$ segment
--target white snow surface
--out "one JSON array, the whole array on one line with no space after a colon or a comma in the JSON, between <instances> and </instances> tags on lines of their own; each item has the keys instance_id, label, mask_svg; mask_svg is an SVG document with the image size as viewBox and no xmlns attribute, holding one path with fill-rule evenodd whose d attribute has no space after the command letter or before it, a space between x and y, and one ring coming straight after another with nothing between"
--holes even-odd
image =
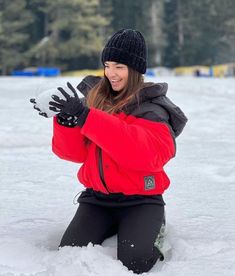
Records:
<instances>
[{"instance_id":1,"label":"white snow surface","mask_svg":"<svg viewBox=\"0 0 235 276\"><path fill-rule=\"evenodd\" d=\"M65 230L79 206L73 204L73 198L83 188L75 176L79 165L59 159L51 151L52 119L42 117L33 109L29 99L37 95L39 87L50 88L51 80L46 78L2 77L0 81L0 116L1 120L0 137L0 276L13 276L125 276L134 275L116 259L116 236L107 240L101 245L76 248L65 247L58 251L58 245ZM217 79L185 77L162 77L148 80L159 82L167 82L169 86L168 97L183 109L189 120L182 135L177 138L177 156L167 164L166 170L171 180L171 187L164 193L168 230L168 239L172 247L172 257L161 263L157 263L150 272L142 274L151 276L156 275L168 276L235 275L235 126L235 79ZM79 83L80 78L57 78L52 81L69 82L75 85Z\"/></svg>"}]
</instances>

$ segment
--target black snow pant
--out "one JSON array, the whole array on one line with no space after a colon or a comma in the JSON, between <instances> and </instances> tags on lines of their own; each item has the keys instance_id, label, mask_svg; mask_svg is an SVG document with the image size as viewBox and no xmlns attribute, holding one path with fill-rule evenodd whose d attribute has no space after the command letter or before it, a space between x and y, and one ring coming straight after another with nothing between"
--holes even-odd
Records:
<instances>
[{"instance_id":1,"label":"black snow pant","mask_svg":"<svg viewBox=\"0 0 235 276\"><path fill-rule=\"evenodd\" d=\"M107 238L117 234L118 245L117 252L118 259L130 270L138 274L149 271L160 257L160 253L154 245L154 243L160 230L164 216L164 206L153 204L144 204L132 206L118 207L110 207L102 206L81 202L75 215L64 234L59 247L68 246L86 246L90 242L94 244L101 244Z\"/></svg>"}]
</instances>

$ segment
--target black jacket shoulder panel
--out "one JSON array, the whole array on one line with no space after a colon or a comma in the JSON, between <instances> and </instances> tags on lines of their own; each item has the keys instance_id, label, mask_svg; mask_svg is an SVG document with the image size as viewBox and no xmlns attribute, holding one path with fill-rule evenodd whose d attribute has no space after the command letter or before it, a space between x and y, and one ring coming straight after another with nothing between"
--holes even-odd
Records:
<instances>
[{"instance_id":1,"label":"black jacket shoulder panel","mask_svg":"<svg viewBox=\"0 0 235 276\"><path fill-rule=\"evenodd\" d=\"M90 89L91 90L97 83L98 85L99 81L103 78L96 76L89 75L87 76L77 85L77 89L86 97Z\"/></svg>"},{"instance_id":2,"label":"black jacket shoulder panel","mask_svg":"<svg viewBox=\"0 0 235 276\"><path fill-rule=\"evenodd\" d=\"M142 104L132 112L132 115L138 117L140 117L144 119L148 119L149 120L158 122L163 121L167 123L168 123L169 119L169 114L162 106L147 102L145 102Z\"/></svg>"},{"instance_id":3,"label":"black jacket shoulder panel","mask_svg":"<svg viewBox=\"0 0 235 276\"><path fill-rule=\"evenodd\" d=\"M173 103L169 98L164 95L159 95L161 96L157 96L150 99L146 99L145 101L140 103L139 106L136 103L135 108L131 107L130 113L134 116L152 120L152 121L163 122L167 123L174 134L175 137L179 136L185 126L188 119L187 118L180 108Z\"/></svg>"},{"instance_id":4,"label":"black jacket shoulder panel","mask_svg":"<svg viewBox=\"0 0 235 276\"><path fill-rule=\"evenodd\" d=\"M167 92L168 88L168 84L164 82L160 83L145 83L145 87L143 87L140 91L140 97L144 98L142 99L150 100L156 97L161 96L165 96Z\"/></svg>"},{"instance_id":5,"label":"black jacket shoulder panel","mask_svg":"<svg viewBox=\"0 0 235 276\"><path fill-rule=\"evenodd\" d=\"M154 98L152 102L164 108L168 112L169 116L169 123L171 126L174 132L176 137L179 136L186 124L188 120L187 118L180 108L173 103L168 97L164 96L159 96L161 97Z\"/></svg>"},{"instance_id":6,"label":"black jacket shoulder panel","mask_svg":"<svg viewBox=\"0 0 235 276\"><path fill-rule=\"evenodd\" d=\"M167 124L167 125L169 128L173 138L175 138L175 133L173 130L169 120L170 120L170 118L169 114L166 109L165 109L159 105L154 104L145 102L136 109L132 114L133 116L156 122L161 122Z\"/></svg>"}]
</instances>

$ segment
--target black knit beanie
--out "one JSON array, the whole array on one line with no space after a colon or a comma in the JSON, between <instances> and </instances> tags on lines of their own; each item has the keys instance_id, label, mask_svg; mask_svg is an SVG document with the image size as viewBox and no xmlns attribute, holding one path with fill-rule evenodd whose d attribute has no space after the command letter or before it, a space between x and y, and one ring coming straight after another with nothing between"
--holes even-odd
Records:
<instances>
[{"instance_id":1,"label":"black knit beanie","mask_svg":"<svg viewBox=\"0 0 235 276\"><path fill-rule=\"evenodd\" d=\"M103 50L102 55L102 61L103 65L106 61L112 61L124 64L139 72L143 74L146 72L146 65L147 53L145 41L143 35L139 31L130 29L121 29L114 34L108 41Z\"/></svg>"}]
</instances>

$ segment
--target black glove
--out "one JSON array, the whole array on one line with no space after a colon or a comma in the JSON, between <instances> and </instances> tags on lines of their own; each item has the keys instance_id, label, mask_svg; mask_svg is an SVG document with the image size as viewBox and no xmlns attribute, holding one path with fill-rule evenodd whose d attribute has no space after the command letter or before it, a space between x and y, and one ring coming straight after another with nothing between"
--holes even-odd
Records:
<instances>
[{"instance_id":1,"label":"black glove","mask_svg":"<svg viewBox=\"0 0 235 276\"><path fill-rule=\"evenodd\" d=\"M70 128L77 126L76 121L77 117L73 116L71 116L64 114L63 115L59 114L55 117L57 118L57 122L61 125L68 127L72 127Z\"/></svg>"},{"instance_id":2,"label":"black glove","mask_svg":"<svg viewBox=\"0 0 235 276\"><path fill-rule=\"evenodd\" d=\"M63 99L59 99L61 98L56 95L52 95L52 99L55 101L49 101L49 109L56 112L59 112L58 118L58 122L66 126L83 126L85 122L90 110L88 107L84 106L81 100L78 96L74 87L68 82L67 83L68 88L72 91L72 92L74 96L69 95L63 88L59 87L58 89L65 98L65 100ZM68 125L66 121L70 117L70 124ZM62 120L65 118L66 120Z\"/></svg>"}]
</instances>

